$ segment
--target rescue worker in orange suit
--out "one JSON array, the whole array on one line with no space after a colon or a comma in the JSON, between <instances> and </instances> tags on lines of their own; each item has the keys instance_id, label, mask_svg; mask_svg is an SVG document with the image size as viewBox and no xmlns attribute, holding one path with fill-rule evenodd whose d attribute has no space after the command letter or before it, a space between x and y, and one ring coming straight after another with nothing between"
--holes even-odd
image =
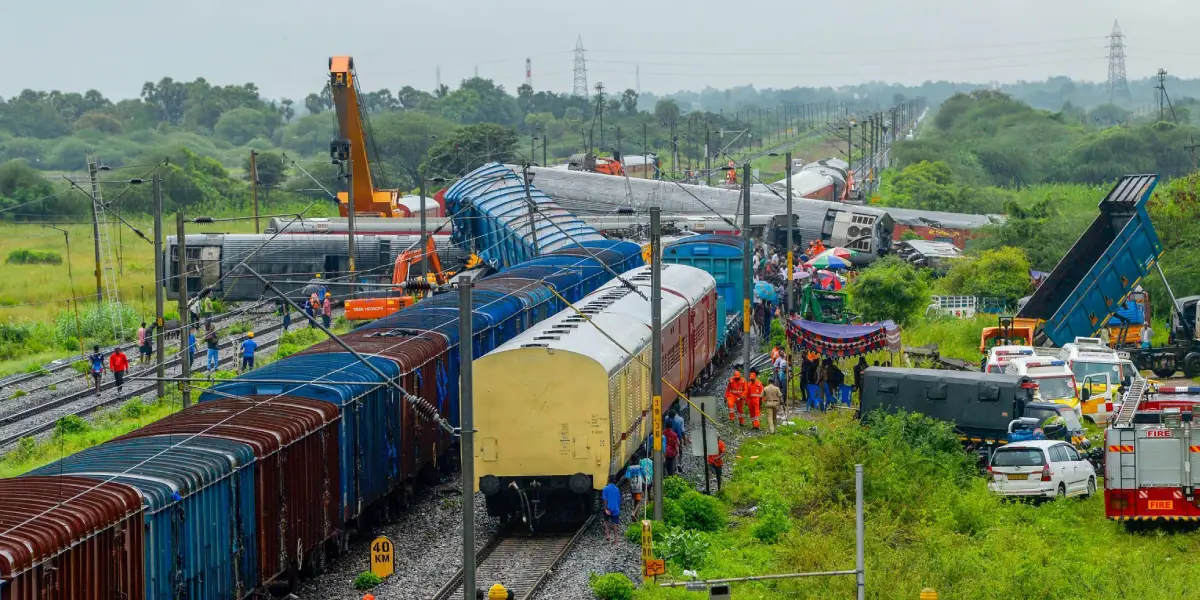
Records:
<instances>
[{"instance_id":1,"label":"rescue worker in orange suit","mask_svg":"<svg viewBox=\"0 0 1200 600\"><path fill-rule=\"evenodd\" d=\"M726 446L723 440L718 439L718 454L707 455L707 462L714 472L715 470L718 492L721 488L721 484L723 461L723 457L726 451Z\"/></svg>"},{"instance_id":2,"label":"rescue worker in orange suit","mask_svg":"<svg viewBox=\"0 0 1200 600\"><path fill-rule=\"evenodd\" d=\"M756 430L760 428L760 419L764 387L761 381L758 380L758 372L755 368L750 371L750 378L747 384L747 392L749 413L752 420L752 427ZM744 425L744 413L739 415L739 425Z\"/></svg>"},{"instance_id":3,"label":"rescue worker in orange suit","mask_svg":"<svg viewBox=\"0 0 1200 600\"><path fill-rule=\"evenodd\" d=\"M728 383L725 396L729 412L729 418L731 422L735 420L735 411L740 412L746 393L746 382L742 377L740 369L735 369L734 373Z\"/></svg>"}]
</instances>

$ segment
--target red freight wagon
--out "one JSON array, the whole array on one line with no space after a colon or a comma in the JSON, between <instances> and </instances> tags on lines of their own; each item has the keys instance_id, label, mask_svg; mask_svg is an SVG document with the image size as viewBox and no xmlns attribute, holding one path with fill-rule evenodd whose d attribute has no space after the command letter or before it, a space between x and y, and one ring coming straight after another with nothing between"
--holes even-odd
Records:
<instances>
[{"instance_id":1,"label":"red freight wagon","mask_svg":"<svg viewBox=\"0 0 1200 600\"><path fill-rule=\"evenodd\" d=\"M144 546L142 498L138 491L123 484L109 483L100 485L96 479L69 476L29 476L20 478L0 480L0 600L141 600L145 599L143 561Z\"/></svg>"}]
</instances>

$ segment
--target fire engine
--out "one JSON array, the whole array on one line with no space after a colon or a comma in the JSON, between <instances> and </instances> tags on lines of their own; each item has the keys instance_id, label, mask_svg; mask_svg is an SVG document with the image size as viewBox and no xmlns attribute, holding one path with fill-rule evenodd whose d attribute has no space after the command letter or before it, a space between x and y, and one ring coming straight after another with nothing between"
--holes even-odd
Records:
<instances>
[{"instance_id":1,"label":"fire engine","mask_svg":"<svg viewBox=\"0 0 1200 600\"><path fill-rule=\"evenodd\" d=\"M1193 416L1200 401L1200 386L1161 386L1151 393L1145 380L1135 380L1105 435L1105 508L1108 519L1122 521L1200 521L1200 502L1196 496L1195 483L1200 477L1200 433L1193 433Z\"/></svg>"}]
</instances>

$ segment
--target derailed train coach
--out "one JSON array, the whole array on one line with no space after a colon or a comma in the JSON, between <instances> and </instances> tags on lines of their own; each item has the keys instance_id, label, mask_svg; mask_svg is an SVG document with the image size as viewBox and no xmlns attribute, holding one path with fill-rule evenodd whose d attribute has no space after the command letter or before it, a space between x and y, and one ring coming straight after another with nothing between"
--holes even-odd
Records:
<instances>
[{"instance_id":1,"label":"derailed train coach","mask_svg":"<svg viewBox=\"0 0 1200 600\"><path fill-rule=\"evenodd\" d=\"M191 295L212 284L214 296L229 301L254 301L266 295L265 286L247 271L239 268L242 262L268 280L281 282L276 286L287 295L297 294L306 284L282 282L305 282L319 275L325 278L337 277L349 273L347 236L312 234L281 235L265 234L188 234L186 238L188 265L188 290ZM355 268L363 281L374 277L390 283L395 259L403 251L420 247L420 235L358 235L355 241ZM166 292L169 299L178 299L179 290L177 237L168 236L164 245L164 263L167 269ZM466 260L467 254L451 244L447 236L434 236L435 246L444 264L452 265Z\"/></svg>"}]
</instances>

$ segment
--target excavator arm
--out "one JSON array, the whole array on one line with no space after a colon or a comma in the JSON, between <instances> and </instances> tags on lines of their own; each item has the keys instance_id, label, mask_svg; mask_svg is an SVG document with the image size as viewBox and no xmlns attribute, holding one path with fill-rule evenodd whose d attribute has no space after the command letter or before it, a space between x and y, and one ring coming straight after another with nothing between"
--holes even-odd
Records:
<instances>
[{"instance_id":1,"label":"excavator arm","mask_svg":"<svg viewBox=\"0 0 1200 600\"><path fill-rule=\"evenodd\" d=\"M347 202L353 197L355 214L360 216L402 217L408 214L398 206L399 190L380 190L375 188L367 151L370 140L366 126L365 115L361 104L353 58L348 56L336 56L329 59L330 87L337 119L339 137L350 142L350 193L338 192L339 209L342 216L347 216Z\"/></svg>"}]
</instances>

